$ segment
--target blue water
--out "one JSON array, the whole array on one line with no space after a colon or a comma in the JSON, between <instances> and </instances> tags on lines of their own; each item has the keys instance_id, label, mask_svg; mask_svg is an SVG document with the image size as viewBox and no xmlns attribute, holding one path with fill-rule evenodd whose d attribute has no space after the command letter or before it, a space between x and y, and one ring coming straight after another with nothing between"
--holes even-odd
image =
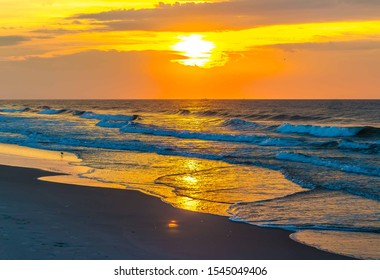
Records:
<instances>
[{"instance_id":1,"label":"blue water","mask_svg":"<svg viewBox=\"0 0 380 280\"><path fill-rule=\"evenodd\" d=\"M329 229L362 232L380 232L380 101L351 100L329 101L309 100L231 100L227 101L205 100L126 100L122 101L100 100L96 101L0 101L0 142L75 153L82 159L84 164L97 169L119 171L135 168L123 159L132 151L149 155L174 156L182 158L201 159L227 163L238 168L253 166L281 172L288 180L301 186L305 192L263 201L228 201L232 219L264 226L280 227L294 230L301 229ZM144 167L147 174L156 174L150 163ZM152 179L151 188L155 188L158 182ZM207 202L212 203L212 199L207 196ZM244 177L244 184L250 184Z\"/></svg>"}]
</instances>

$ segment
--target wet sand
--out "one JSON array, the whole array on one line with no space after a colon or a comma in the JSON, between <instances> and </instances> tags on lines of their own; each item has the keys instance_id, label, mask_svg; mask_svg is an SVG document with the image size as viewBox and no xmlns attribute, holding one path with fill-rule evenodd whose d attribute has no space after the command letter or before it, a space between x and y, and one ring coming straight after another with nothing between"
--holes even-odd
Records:
<instances>
[{"instance_id":1,"label":"wet sand","mask_svg":"<svg viewBox=\"0 0 380 280\"><path fill-rule=\"evenodd\" d=\"M159 199L134 191L77 186L41 181L36 178L55 174L40 170L0 165L0 259L159 259L332 259L346 259L345 257L321 251L292 241L289 237L290 232L282 230L261 228L242 223L233 222L224 217L181 210L164 203Z\"/></svg>"}]
</instances>

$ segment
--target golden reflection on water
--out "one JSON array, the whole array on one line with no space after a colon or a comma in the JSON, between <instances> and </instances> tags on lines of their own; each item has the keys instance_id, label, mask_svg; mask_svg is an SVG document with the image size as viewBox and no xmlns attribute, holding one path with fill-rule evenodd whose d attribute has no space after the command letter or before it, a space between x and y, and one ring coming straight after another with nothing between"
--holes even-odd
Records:
<instances>
[{"instance_id":1,"label":"golden reflection on water","mask_svg":"<svg viewBox=\"0 0 380 280\"><path fill-rule=\"evenodd\" d=\"M127 167L120 170L113 170L107 169L107 162L104 163L104 167L84 176L107 182L114 182L125 185L127 189L135 189L158 197L176 207L188 210L223 215L228 215L227 211L230 205L239 202L248 202L275 198L280 197L304 190L299 186L285 179L280 172L253 166L238 166L219 161L189 158L177 156L165 156L156 154L120 151L120 155L114 152L110 155L104 154L102 158L124 163Z\"/></svg>"},{"instance_id":2,"label":"golden reflection on water","mask_svg":"<svg viewBox=\"0 0 380 280\"><path fill-rule=\"evenodd\" d=\"M253 166L236 166L225 164L222 166L215 164L215 166L207 169L200 169L193 171L171 175L164 176L160 178L159 183L173 187L176 196L171 198L169 202L176 206L184 209L201 212L205 212L222 215L226 215L230 205L240 202L247 202L271 199L288 195L303 190L301 187L285 179L283 175L279 172ZM190 164L184 161L184 170Z\"/></svg>"},{"instance_id":3,"label":"golden reflection on water","mask_svg":"<svg viewBox=\"0 0 380 280\"><path fill-rule=\"evenodd\" d=\"M176 197L172 197L167 199L168 202L177 207L183 209L196 212L210 213L225 216L227 216L227 211L230 205L230 204L219 203L215 202L201 200L183 196L178 196Z\"/></svg>"},{"instance_id":4,"label":"golden reflection on water","mask_svg":"<svg viewBox=\"0 0 380 280\"><path fill-rule=\"evenodd\" d=\"M185 165L184 163L185 167L186 167L191 171L196 171L199 167L198 161L197 160L189 159L186 162L185 160Z\"/></svg>"},{"instance_id":5,"label":"golden reflection on water","mask_svg":"<svg viewBox=\"0 0 380 280\"><path fill-rule=\"evenodd\" d=\"M173 200L173 204L174 202L176 206L180 208L197 212L204 212L199 210L201 210L201 202L197 200L192 199L188 197L185 197L181 196L183 197L178 197L174 199Z\"/></svg>"},{"instance_id":6,"label":"golden reflection on water","mask_svg":"<svg viewBox=\"0 0 380 280\"><path fill-rule=\"evenodd\" d=\"M187 176L182 177L182 180L186 183L187 183L192 186L196 185L198 183L198 179L197 178L190 175L185 175Z\"/></svg>"}]
</instances>

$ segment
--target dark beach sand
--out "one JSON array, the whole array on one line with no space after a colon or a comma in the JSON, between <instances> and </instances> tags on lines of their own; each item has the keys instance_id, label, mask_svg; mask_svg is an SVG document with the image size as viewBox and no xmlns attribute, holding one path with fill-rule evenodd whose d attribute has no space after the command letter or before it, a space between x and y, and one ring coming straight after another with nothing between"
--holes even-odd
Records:
<instances>
[{"instance_id":1,"label":"dark beach sand","mask_svg":"<svg viewBox=\"0 0 380 280\"><path fill-rule=\"evenodd\" d=\"M0 259L345 259L345 257L328 253L294 242L288 237L290 233L282 230L261 228L241 223L231 222L225 217L191 212L174 208L162 202L157 198L148 196L135 191L83 187L39 181L38 177L51 175L51 173L39 170L4 166L0 166ZM179 228L168 228L169 220L176 220Z\"/></svg>"}]
</instances>

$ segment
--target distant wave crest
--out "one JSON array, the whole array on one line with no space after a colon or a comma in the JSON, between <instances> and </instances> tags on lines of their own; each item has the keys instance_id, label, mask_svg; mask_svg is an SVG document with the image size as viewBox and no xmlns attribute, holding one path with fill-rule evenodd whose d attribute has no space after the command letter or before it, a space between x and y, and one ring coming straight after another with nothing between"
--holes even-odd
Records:
<instances>
[{"instance_id":1,"label":"distant wave crest","mask_svg":"<svg viewBox=\"0 0 380 280\"><path fill-rule=\"evenodd\" d=\"M137 133L153 135L160 136L167 136L188 139L215 140L214 141L240 142L256 142L262 136L252 135L243 135L225 134L211 133L201 132L182 130L176 130L168 129L153 125L147 125L134 122L127 122L124 126L120 128L120 131L126 133Z\"/></svg>"},{"instance_id":2,"label":"distant wave crest","mask_svg":"<svg viewBox=\"0 0 380 280\"><path fill-rule=\"evenodd\" d=\"M52 109L48 108L50 109L43 109L38 112L38 114L47 115L53 115L65 113L69 111L68 109Z\"/></svg>"},{"instance_id":3,"label":"distant wave crest","mask_svg":"<svg viewBox=\"0 0 380 280\"><path fill-rule=\"evenodd\" d=\"M306 134L319 137L348 137L358 135L366 127L348 127L328 126L324 126L310 125L302 124L296 125L285 123L277 128L277 132L282 133L293 133Z\"/></svg>"},{"instance_id":4,"label":"distant wave crest","mask_svg":"<svg viewBox=\"0 0 380 280\"><path fill-rule=\"evenodd\" d=\"M357 150L374 150L378 148L378 145L375 143L368 143L351 141L345 140L341 140L340 142L339 140L338 148L342 149Z\"/></svg>"},{"instance_id":5,"label":"distant wave crest","mask_svg":"<svg viewBox=\"0 0 380 280\"><path fill-rule=\"evenodd\" d=\"M182 109L177 113L180 115L190 115L191 113L191 111L186 109Z\"/></svg>"},{"instance_id":6,"label":"distant wave crest","mask_svg":"<svg viewBox=\"0 0 380 280\"><path fill-rule=\"evenodd\" d=\"M115 115L111 114L98 114L90 112L85 112L80 116L81 118L90 119L94 119L102 121L123 121L125 122L134 120L138 118L140 116L136 115L131 115L133 116L127 115L123 115L119 114Z\"/></svg>"},{"instance_id":7,"label":"distant wave crest","mask_svg":"<svg viewBox=\"0 0 380 280\"><path fill-rule=\"evenodd\" d=\"M8 108L2 108L1 110L0 108L0 112L9 113L20 113L30 111L30 108L22 108L18 109Z\"/></svg>"},{"instance_id":8,"label":"distant wave crest","mask_svg":"<svg viewBox=\"0 0 380 280\"><path fill-rule=\"evenodd\" d=\"M234 129L253 129L257 128L262 127L262 125L258 123L237 118L232 118L234 119L229 119L222 122L221 125L221 126L228 127Z\"/></svg>"}]
</instances>

